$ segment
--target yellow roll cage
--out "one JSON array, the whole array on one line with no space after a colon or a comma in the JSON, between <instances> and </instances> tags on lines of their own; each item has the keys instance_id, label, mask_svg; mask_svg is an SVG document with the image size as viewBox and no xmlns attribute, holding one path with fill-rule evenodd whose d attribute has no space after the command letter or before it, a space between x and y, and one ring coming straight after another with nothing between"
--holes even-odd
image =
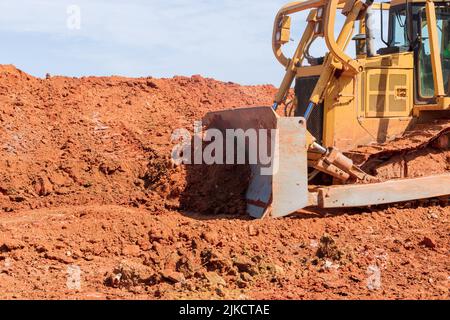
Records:
<instances>
[{"instance_id":1,"label":"yellow roll cage","mask_svg":"<svg viewBox=\"0 0 450 320\"><path fill-rule=\"evenodd\" d=\"M341 70L355 74L364 70L358 60L350 57L345 52L353 33L356 21L361 19L366 9L371 6L376 9L389 10L390 5L406 4L407 0L394 0L390 3L375 3L371 0L364 1L358 0L309 0L289 3L281 8L275 18L272 39L273 51L277 60L285 67L287 71L279 90L275 98L275 107L284 101L295 77L297 70L302 66L305 49L317 37L324 37L328 52L324 64L324 70L311 97L311 104L317 104L322 101L324 92L336 70ZM432 61L432 65L435 88L435 96L440 104L444 103L445 92L443 84L442 66L439 47L435 5L433 0L408 0L408 3L425 3ZM282 51L283 45L290 41L291 15L306 10L311 10L307 19L308 23L300 42L292 58L287 58ZM335 37L335 24L336 14L339 9L342 10L342 14L346 16L346 20L337 39Z\"/></svg>"}]
</instances>

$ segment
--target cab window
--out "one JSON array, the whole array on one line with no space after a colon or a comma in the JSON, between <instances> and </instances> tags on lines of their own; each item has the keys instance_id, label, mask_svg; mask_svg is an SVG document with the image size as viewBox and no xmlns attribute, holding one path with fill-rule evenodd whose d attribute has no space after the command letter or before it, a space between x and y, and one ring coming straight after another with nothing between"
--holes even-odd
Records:
<instances>
[{"instance_id":1,"label":"cab window","mask_svg":"<svg viewBox=\"0 0 450 320\"><path fill-rule=\"evenodd\" d=\"M404 10L400 11L393 11L391 19L393 28L392 35L392 41L390 45L392 46L399 47L408 46L409 44L408 38L407 35L407 29L406 24L407 26L406 11Z\"/></svg>"},{"instance_id":2,"label":"cab window","mask_svg":"<svg viewBox=\"0 0 450 320\"><path fill-rule=\"evenodd\" d=\"M426 13L423 9L421 16L422 16L420 28L422 41L421 42L419 50L419 95L425 98L433 97L435 92L431 57L431 53ZM436 11L438 38L440 49L443 72L444 88L447 94L449 93L450 61L450 39L449 35L450 31L450 9L442 7L437 7Z\"/></svg>"}]
</instances>

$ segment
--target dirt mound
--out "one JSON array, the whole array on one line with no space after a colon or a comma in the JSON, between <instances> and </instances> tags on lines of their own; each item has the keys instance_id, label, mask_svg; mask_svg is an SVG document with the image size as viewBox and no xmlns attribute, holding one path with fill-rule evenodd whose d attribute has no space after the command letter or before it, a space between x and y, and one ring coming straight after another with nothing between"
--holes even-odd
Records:
<instances>
[{"instance_id":1,"label":"dirt mound","mask_svg":"<svg viewBox=\"0 0 450 320\"><path fill-rule=\"evenodd\" d=\"M0 66L0 207L4 212L0 212L0 298L149 299L209 299L213 298L238 299L425 299L445 299L448 295L449 268L448 259L448 208L435 207L412 209L402 208L302 212L299 216L278 220L254 221L248 218L229 214L243 212L242 195L246 188L248 169L229 165L218 172L216 167L192 166L174 166L170 157L172 148L171 135L178 128L192 129L194 121L200 119L208 111L245 106L270 105L276 90L271 86L245 87L195 76L169 79L106 77L69 78L59 77L35 78L11 66ZM213 217L199 213L220 214Z\"/></svg>"},{"instance_id":2,"label":"dirt mound","mask_svg":"<svg viewBox=\"0 0 450 320\"><path fill-rule=\"evenodd\" d=\"M185 187L186 174L183 168L174 168L170 162L172 132L179 128L193 129L194 121L201 119L207 111L244 106L270 105L275 89L271 86L244 86L207 79L198 76L167 79L107 77L70 78L49 76L45 79L35 78L11 66L0 66L0 119L1 127L0 144L1 148L0 167L0 206L5 211L28 208L52 207L62 205L81 205L92 203L143 206L156 210L178 206L180 195Z\"/></svg>"}]
</instances>

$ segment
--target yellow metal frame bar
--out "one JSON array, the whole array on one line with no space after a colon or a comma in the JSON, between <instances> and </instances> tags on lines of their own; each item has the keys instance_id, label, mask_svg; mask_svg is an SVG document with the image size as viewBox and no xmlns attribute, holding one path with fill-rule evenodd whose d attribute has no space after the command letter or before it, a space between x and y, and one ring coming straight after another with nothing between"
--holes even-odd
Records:
<instances>
[{"instance_id":1,"label":"yellow metal frame bar","mask_svg":"<svg viewBox=\"0 0 450 320\"><path fill-rule=\"evenodd\" d=\"M375 10L389 10L391 6L391 3L383 2L379 3L378 1L378 3L374 3L372 4L372 8Z\"/></svg>"},{"instance_id":2,"label":"yellow metal frame bar","mask_svg":"<svg viewBox=\"0 0 450 320\"><path fill-rule=\"evenodd\" d=\"M353 59L344 52L351 39L351 36L354 30L355 22L359 15L366 5L359 0L313 0L311 1L291 3L281 9L276 17L273 34L273 48L275 55L281 64L285 66L287 71L274 101L277 105L284 101L286 94L295 78L296 72L303 62L305 50L314 37L316 32L315 28L319 19L324 26L324 37L330 52L325 63L324 73L321 77L312 96L312 102L317 103L321 100L327 85L336 68L342 69L356 74L362 71L362 67L357 60ZM309 9L313 8L308 18L308 24L302 38L292 59L288 59L282 52L281 48L283 44L281 37L283 22L288 15L297 12ZM337 40L335 38L334 32L336 13L338 9L342 9L346 10L347 18Z\"/></svg>"},{"instance_id":3,"label":"yellow metal frame bar","mask_svg":"<svg viewBox=\"0 0 450 320\"><path fill-rule=\"evenodd\" d=\"M317 10L313 10L310 15L312 19L308 19L309 21L305 31L299 44L294 55L293 59L289 60L290 61L288 65L287 70L279 89L276 95L274 102L278 104L282 103L285 99L286 95L290 88L295 78L299 66L301 66L304 59L304 53L307 46L311 41L314 35L314 29L315 23L313 18L314 18L316 11Z\"/></svg>"},{"instance_id":4,"label":"yellow metal frame bar","mask_svg":"<svg viewBox=\"0 0 450 320\"><path fill-rule=\"evenodd\" d=\"M335 39L335 33L334 35L336 12L337 14L339 0L330 0L328 3L324 21L325 28L324 37L327 45L333 57L343 64L344 69L349 70L356 74L362 71L362 66L355 60L349 56L344 51L349 42L354 29L355 21L359 13L365 6L361 1L350 0L347 4L352 8L349 14L352 18L347 18L337 41Z\"/></svg>"},{"instance_id":5,"label":"yellow metal frame bar","mask_svg":"<svg viewBox=\"0 0 450 320\"><path fill-rule=\"evenodd\" d=\"M315 104L319 104L323 100L323 96L330 82L331 77L333 76L335 72L338 67L345 68L346 65L351 67L350 63L343 66L339 66L336 62L332 61L336 58L334 55L328 55L324 64L324 69L312 94L310 101ZM357 0L351 11L348 13L347 18L342 29L340 34L336 42L336 47L341 48L340 50L344 51L347 46L352 33L356 19L364 5L361 1ZM356 72L362 71L357 67Z\"/></svg>"},{"instance_id":6,"label":"yellow metal frame bar","mask_svg":"<svg viewBox=\"0 0 450 320\"><path fill-rule=\"evenodd\" d=\"M445 92L443 84L442 64L440 54L440 47L438 41L438 35L436 14L436 10L434 2L430 0L426 0L426 12L428 27L430 45L433 74L435 90L435 96L440 97L445 96Z\"/></svg>"},{"instance_id":7,"label":"yellow metal frame bar","mask_svg":"<svg viewBox=\"0 0 450 320\"><path fill-rule=\"evenodd\" d=\"M282 51L282 44L279 40L281 33L282 22L284 17L303 11L314 8L323 10L324 6L327 4L328 0L311 0L307 1L298 1L290 3L281 8L277 14L275 18L272 39L272 45L274 54L277 59L283 66L288 67L290 59L286 57ZM349 0L338 0L338 4L344 4ZM342 8L342 6L339 7Z\"/></svg>"}]
</instances>

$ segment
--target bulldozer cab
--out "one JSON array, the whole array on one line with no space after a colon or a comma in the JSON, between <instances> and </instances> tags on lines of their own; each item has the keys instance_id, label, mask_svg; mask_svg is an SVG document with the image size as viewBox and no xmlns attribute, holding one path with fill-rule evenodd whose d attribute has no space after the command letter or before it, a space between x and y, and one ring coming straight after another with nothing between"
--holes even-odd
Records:
<instances>
[{"instance_id":1,"label":"bulldozer cab","mask_svg":"<svg viewBox=\"0 0 450 320\"><path fill-rule=\"evenodd\" d=\"M414 53L414 63L415 67L414 78L415 82L414 101L417 104L436 104L436 91L434 80L434 73L442 73L443 85L444 92L447 97L450 92L449 83L450 71L450 2L434 2L435 11L435 15L427 16L427 7L425 1L394 1L391 5L389 12L389 30L387 40L382 39L386 47L379 50L378 54L388 54L396 52L405 52L409 51ZM441 62L441 70L433 70L433 56L429 33L429 25L436 25L438 47L436 51Z\"/></svg>"},{"instance_id":2,"label":"bulldozer cab","mask_svg":"<svg viewBox=\"0 0 450 320\"><path fill-rule=\"evenodd\" d=\"M450 2L436 5L436 22L429 22L426 17L425 7L418 6L416 9L413 5L413 10L417 11L417 23L415 24L417 29L416 33L420 40L419 45L415 48L416 60L416 74L417 82L416 86L417 90L416 95L416 99L417 103L435 103L436 89L434 85L433 75L432 54L428 27L430 23L435 23L437 27L438 39L439 46L438 53L441 59L444 94L449 97L450 57ZM414 33L414 25L413 30Z\"/></svg>"}]
</instances>

